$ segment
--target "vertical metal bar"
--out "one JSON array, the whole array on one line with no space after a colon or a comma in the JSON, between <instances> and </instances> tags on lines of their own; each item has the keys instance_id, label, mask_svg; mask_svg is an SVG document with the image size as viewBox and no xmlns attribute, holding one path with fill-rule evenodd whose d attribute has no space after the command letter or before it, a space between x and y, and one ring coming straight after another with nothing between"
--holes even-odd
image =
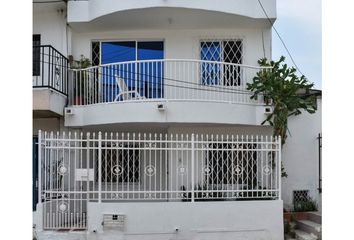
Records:
<instances>
[{"instance_id":1,"label":"vertical metal bar","mask_svg":"<svg viewBox=\"0 0 354 240\"><path fill-rule=\"evenodd\" d=\"M321 158L322 142L322 137L320 132L318 135L318 148L319 164L319 177L318 179L319 183L318 181L319 187L318 185L318 190L321 195L322 191L322 184L321 167Z\"/></svg>"},{"instance_id":2,"label":"vertical metal bar","mask_svg":"<svg viewBox=\"0 0 354 240\"><path fill-rule=\"evenodd\" d=\"M48 51L48 86L52 86L52 80L53 80L51 76L51 49L49 46Z\"/></svg>"},{"instance_id":3,"label":"vertical metal bar","mask_svg":"<svg viewBox=\"0 0 354 240\"><path fill-rule=\"evenodd\" d=\"M101 167L102 163L102 158L101 154L102 148L101 143L102 145L102 134L100 131L98 134L98 195L98 203L101 203L101 199L102 181L101 177L102 175L102 171Z\"/></svg>"},{"instance_id":4,"label":"vertical metal bar","mask_svg":"<svg viewBox=\"0 0 354 240\"><path fill-rule=\"evenodd\" d=\"M191 137L191 176L192 192L191 201L194 202L195 198L195 178L194 174L195 160L195 155L194 153L195 149L194 142L195 144L194 138L194 134L192 134Z\"/></svg>"},{"instance_id":5,"label":"vertical metal bar","mask_svg":"<svg viewBox=\"0 0 354 240\"><path fill-rule=\"evenodd\" d=\"M281 138L282 137L278 136L278 195L279 193L278 199L281 200L281 147L282 149L281 142Z\"/></svg>"},{"instance_id":6,"label":"vertical metal bar","mask_svg":"<svg viewBox=\"0 0 354 240\"><path fill-rule=\"evenodd\" d=\"M42 161L41 157L42 143L42 133L40 129L38 132L38 203L41 203L42 189L42 179L41 181L42 175Z\"/></svg>"}]
</instances>

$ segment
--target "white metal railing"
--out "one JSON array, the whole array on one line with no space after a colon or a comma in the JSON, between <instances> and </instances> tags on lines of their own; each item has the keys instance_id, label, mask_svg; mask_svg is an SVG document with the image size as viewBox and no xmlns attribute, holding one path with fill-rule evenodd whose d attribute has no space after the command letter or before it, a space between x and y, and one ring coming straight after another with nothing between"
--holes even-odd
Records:
<instances>
[{"instance_id":1,"label":"white metal railing","mask_svg":"<svg viewBox=\"0 0 354 240\"><path fill-rule=\"evenodd\" d=\"M280 156L281 144L280 139L264 136L207 135L197 134L176 135L168 134L100 133L96 134L70 133L55 133L39 132L39 157L40 161L39 170L39 198L43 204L44 229L65 228L86 228L86 207L88 201L103 202L138 201L151 201L178 202L189 201L193 202L206 201L271 200L280 198Z\"/></svg>"},{"instance_id":2,"label":"white metal railing","mask_svg":"<svg viewBox=\"0 0 354 240\"><path fill-rule=\"evenodd\" d=\"M124 62L108 64L81 69L76 69L70 70L69 93L69 105L83 105L121 101L127 101L138 100L142 101L157 100L176 100L207 101L237 103L263 104L263 99L260 95L255 101L250 99L252 93L246 89L246 83L251 81L259 70L268 68L259 67L223 62L183 59L162 59L160 60L148 60ZM124 86L117 85L117 79L121 79Z\"/></svg>"}]
</instances>

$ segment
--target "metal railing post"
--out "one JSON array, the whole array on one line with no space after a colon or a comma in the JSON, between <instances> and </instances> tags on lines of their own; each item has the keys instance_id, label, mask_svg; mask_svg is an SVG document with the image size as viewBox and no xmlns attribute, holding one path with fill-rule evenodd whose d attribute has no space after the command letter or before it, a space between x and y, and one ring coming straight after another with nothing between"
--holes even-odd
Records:
<instances>
[{"instance_id":1,"label":"metal railing post","mask_svg":"<svg viewBox=\"0 0 354 240\"><path fill-rule=\"evenodd\" d=\"M279 158L278 163L278 191L279 197L278 195L278 200L281 200L281 193L282 195L281 187L282 189L281 182L281 174L282 176L281 169L282 160L281 157L282 143L281 138L282 137L278 136L278 160Z\"/></svg>"},{"instance_id":2,"label":"metal railing post","mask_svg":"<svg viewBox=\"0 0 354 240\"><path fill-rule=\"evenodd\" d=\"M194 171L195 163L195 156L194 152L195 150L194 145L195 143L194 138L194 134L192 134L191 137L191 178L192 190L191 201L194 202L195 198L195 175Z\"/></svg>"},{"instance_id":3,"label":"metal railing post","mask_svg":"<svg viewBox=\"0 0 354 240\"><path fill-rule=\"evenodd\" d=\"M102 188L102 168L101 170L102 162L102 153L101 155L102 147L101 145L102 141L102 134L103 133L99 132L98 137L98 179L99 177L98 182L98 203L101 203L101 198L102 198L101 194Z\"/></svg>"},{"instance_id":4,"label":"metal railing post","mask_svg":"<svg viewBox=\"0 0 354 240\"><path fill-rule=\"evenodd\" d=\"M41 182L42 172L41 156L42 140L42 133L40 129L38 132L38 203L41 203L42 191L41 192L42 180Z\"/></svg>"}]
</instances>

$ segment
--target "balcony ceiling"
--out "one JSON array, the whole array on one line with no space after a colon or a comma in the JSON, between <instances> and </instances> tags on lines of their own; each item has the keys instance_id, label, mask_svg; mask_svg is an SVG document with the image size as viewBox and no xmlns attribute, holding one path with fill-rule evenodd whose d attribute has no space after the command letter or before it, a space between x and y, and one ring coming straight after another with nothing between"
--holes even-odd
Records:
<instances>
[{"instance_id":1,"label":"balcony ceiling","mask_svg":"<svg viewBox=\"0 0 354 240\"><path fill-rule=\"evenodd\" d=\"M223 12L194 9L180 8L158 7L138 9L115 12L95 19L89 22L69 22L70 26L78 32L101 31L129 30L148 29L159 29L163 28L178 29L213 28L235 28L252 27L256 28L269 26L268 20L263 18L252 18Z\"/></svg>"}]
</instances>

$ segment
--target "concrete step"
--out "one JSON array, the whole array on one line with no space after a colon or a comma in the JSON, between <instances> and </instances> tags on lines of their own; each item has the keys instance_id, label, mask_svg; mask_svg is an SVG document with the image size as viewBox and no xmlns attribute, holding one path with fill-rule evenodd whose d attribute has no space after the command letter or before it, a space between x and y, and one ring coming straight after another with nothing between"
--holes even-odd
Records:
<instances>
[{"instance_id":1,"label":"concrete step","mask_svg":"<svg viewBox=\"0 0 354 240\"><path fill-rule=\"evenodd\" d=\"M296 220L296 225L297 229L301 230L310 234L312 234L318 237L322 236L321 235L321 224L319 224L315 222L308 220L298 220L297 222Z\"/></svg>"},{"instance_id":2,"label":"concrete step","mask_svg":"<svg viewBox=\"0 0 354 240\"><path fill-rule=\"evenodd\" d=\"M296 238L296 239L301 240L318 240L318 237L312 234L305 232L301 230L295 230Z\"/></svg>"},{"instance_id":3,"label":"concrete step","mask_svg":"<svg viewBox=\"0 0 354 240\"><path fill-rule=\"evenodd\" d=\"M322 217L320 212L309 212L308 215L308 220L310 220L316 223L321 224L322 222Z\"/></svg>"}]
</instances>

